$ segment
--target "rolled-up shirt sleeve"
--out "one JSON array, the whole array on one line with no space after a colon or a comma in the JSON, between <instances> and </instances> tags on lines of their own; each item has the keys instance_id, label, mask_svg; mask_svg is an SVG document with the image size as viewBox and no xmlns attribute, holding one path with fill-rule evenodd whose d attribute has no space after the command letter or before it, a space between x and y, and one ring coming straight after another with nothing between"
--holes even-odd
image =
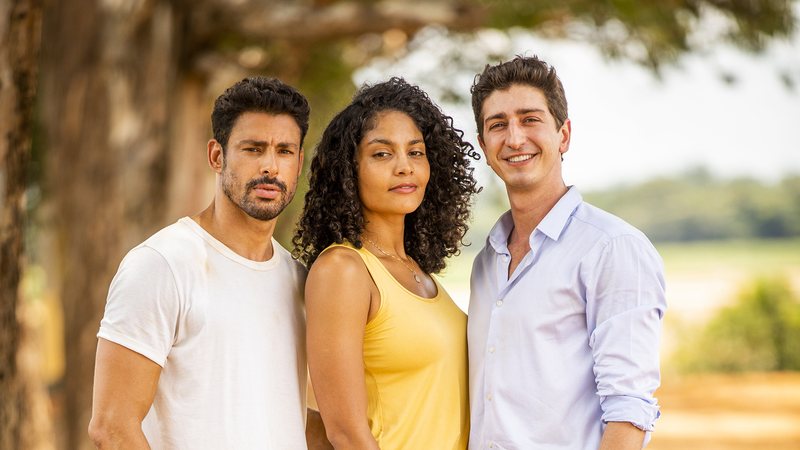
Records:
<instances>
[{"instance_id":1,"label":"rolled-up shirt sleeve","mask_svg":"<svg viewBox=\"0 0 800 450\"><path fill-rule=\"evenodd\" d=\"M662 320L666 307L663 264L659 255L646 238L636 235L623 235L611 239L598 253L593 272L593 278L587 285L587 322L590 332L589 342L594 360L594 371L604 422L628 422L645 431L652 431L660 410L653 394L660 384L659 349Z\"/></svg>"}]
</instances>

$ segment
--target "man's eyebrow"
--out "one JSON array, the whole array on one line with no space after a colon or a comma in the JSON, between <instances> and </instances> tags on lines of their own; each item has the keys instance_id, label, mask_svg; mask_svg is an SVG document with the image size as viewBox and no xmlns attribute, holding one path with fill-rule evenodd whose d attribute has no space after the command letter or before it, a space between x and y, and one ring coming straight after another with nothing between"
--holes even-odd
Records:
<instances>
[{"instance_id":1,"label":"man's eyebrow","mask_svg":"<svg viewBox=\"0 0 800 450\"><path fill-rule=\"evenodd\" d=\"M490 116L488 116L484 119L484 123L489 121L491 120L500 119L504 119L507 117L505 113L501 112L499 113L497 113Z\"/></svg>"},{"instance_id":2,"label":"man's eyebrow","mask_svg":"<svg viewBox=\"0 0 800 450\"><path fill-rule=\"evenodd\" d=\"M546 111L540 108L520 108L522 109L518 109L514 112L518 115L522 115L536 112L541 113L545 112Z\"/></svg>"},{"instance_id":3,"label":"man's eyebrow","mask_svg":"<svg viewBox=\"0 0 800 450\"><path fill-rule=\"evenodd\" d=\"M259 147L265 147L268 143L265 141L249 139L244 139L237 142L237 145L241 146L243 145L247 145Z\"/></svg>"},{"instance_id":4,"label":"man's eyebrow","mask_svg":"<svg viewBox=\"0 0 800 450\"><path fill-rule=\"evenodd\" d=\"M244 139L237 142L237 145L242 146L246 145L263 148L268 146L268 141L249 139ZM284 148L289 147L296 148L299 146L295 143L291 142L279 142L275 146Z\"/></svg>"},{"instance_id":5,"label":"man's eyebrow","mask_svg":"<svg viewBox=\"0 0 800 450\"><path fill-rule=\"evenodd\" d=\"M540 108L521 108L514 111L515 115L523 115L533 113L542 113L546 111ZM492 120L502 119L506 119L507 115L503 112L501 112L486 117L483 122L485 123Z\"/></svg>"}]
</instances>

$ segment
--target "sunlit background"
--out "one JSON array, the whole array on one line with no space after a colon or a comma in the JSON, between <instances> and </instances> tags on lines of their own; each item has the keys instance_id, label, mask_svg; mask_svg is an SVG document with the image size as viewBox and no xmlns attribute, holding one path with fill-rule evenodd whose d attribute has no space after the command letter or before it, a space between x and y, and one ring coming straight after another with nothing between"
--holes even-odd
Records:
<instances>
[{"instance_id":1,"label":"sunlit background","mask_svg":"<svg viewBox=\"0 0 800 450\"><path fill-rule=\"evenodd\" d=\"M663 411L648 449L800 449L800 33L794 30L800 7L797 1L670 2L670 10L655 3L563 1L464 1L460 2L207 0L192 2L75 0L71 7L45 0L30 154L24 200L26 214L20 300L15 312L22 339L13 348L18 368L2 372L20 378L18 419L0 413L0 430L24 430L18 441L0 437L0 448L89 448L85 431L88 422L95 337L108 285L124 252L153 232L209 204L215 180L204 159L211 103L227 86L252 73L279 76L307 94L314 110L307 145L308 155L325 125L361 84L400 75L424 88L478 148L468 89L482 66L520 55L537 55L555 66L566 89L573 134L563 167L567 183L578 187L586 199L639 227L653 240L665 262L669 306L661 348L663 383L657 394ZM461 255L452 259L440 279L463 309L468 306L470 265L496 218L509 207L502 186L481 159L474 171L484 189L476 200L471 228ZM280 221L277 237L289 249L293 225L302 203L302 192ZM6 22L14 9L32 1L0 0L0 14ZM10 43L0 25L0 57ZM14 117L4 108L2 122ZM0 181L11 180L2 169Z\"/></svg>"}]
</instances>

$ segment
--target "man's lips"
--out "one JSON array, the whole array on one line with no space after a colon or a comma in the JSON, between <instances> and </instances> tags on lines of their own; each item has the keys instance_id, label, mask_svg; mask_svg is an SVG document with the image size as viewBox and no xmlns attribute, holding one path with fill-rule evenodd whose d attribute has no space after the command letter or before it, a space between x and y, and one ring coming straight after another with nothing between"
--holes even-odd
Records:
<instances>
[{"instance_id":1,"label":"man's lips","mask_svg":"<svg viewBox=\"0 0 800 450\"><path fill-rule=\"evenodd\" d=\"M282 191L280 187L272 184L258 184L252 189L256 196L266 199L274 199L279 197Z\"/></svg>"},{"instance_id":2,"label":"man's lips","mask_svg":"<svg viewBox=\"0 0 800 450\"><path fill-rule=\"evenodd\" d=\"M521 154L514 154L503 159L512 164L520 164L529 161L535 157L538 153L534 154L528 153Z\"/></svg>"},{"instance_id":3,"label":"man's lips","mask_svg":"<svg viewBox=\"0 0 800 450\"><path fill-rule=\"evenodd\" d=\"M416 191L417 189L417 185L410 183L404 183L391 187L389 190L393 192L402 193L412 193Z\"/></svg>"}]
</instances>

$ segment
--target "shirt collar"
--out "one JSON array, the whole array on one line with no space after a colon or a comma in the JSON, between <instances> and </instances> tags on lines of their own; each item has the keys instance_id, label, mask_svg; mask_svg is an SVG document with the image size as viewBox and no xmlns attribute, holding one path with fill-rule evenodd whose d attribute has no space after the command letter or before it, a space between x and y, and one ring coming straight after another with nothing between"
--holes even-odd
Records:
<instances>
[{"instance_id":1,"label":"shirt collar","mask_svg":"<svg viewBox=\"0 0 800 450\"><path fill-rule=\"evenodd\" d=\"M581 195L575 187L572 185L547 214L536 228L552 240L558 240L561 234L565 228L571 216L575 210L583 200ZM509 236L514 226L510 209L500 217L489 233L488 238L489 243L497 253L508 254L507 241ZM528 238L532 241L536 231Z\"/></svg>"},{"instance_id":2,"label":"shirt collar","mask_svg":"<svg viewBox=\"0 0 800 450\"><path fill-rule=\"evenodd\" d=\"M509 210L501 216L488 234L488 241L497 253L505 254L509 253L507 246L507 240L514 226L511 211Z\"/></svg>"},{"instance_id":3,"label":"shirt collar","mask_svg":"<svg viewBox=\"0 0 800 450\"><path fill-rule=\"evenodd\" d=\"M573 185L568 190L559 200L542 220L537 227L537 229L556 242L565 228L570 218L576 209L582 202L582 196Z\"/></svg>"}]
</instances>

